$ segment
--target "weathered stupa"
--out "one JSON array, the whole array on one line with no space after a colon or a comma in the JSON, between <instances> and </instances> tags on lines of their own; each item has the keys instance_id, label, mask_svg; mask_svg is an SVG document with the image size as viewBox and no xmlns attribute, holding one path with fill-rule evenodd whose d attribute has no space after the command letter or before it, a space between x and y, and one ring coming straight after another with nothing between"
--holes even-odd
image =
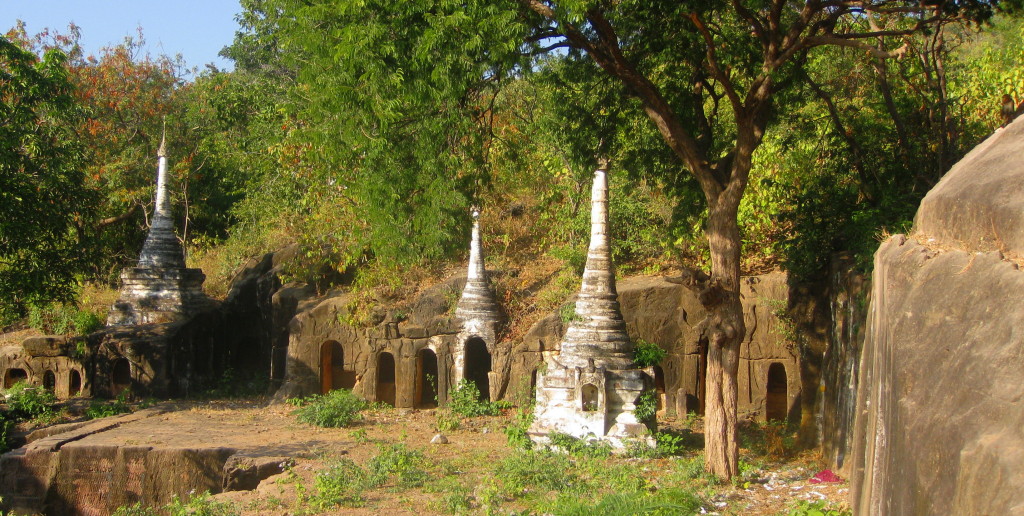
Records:
<instances>
[{"instance_id":1,"label":"weathered stupa","mask_svg":"<svg viewBox=\"0 0 1024 516\"><path fill-rule=\"evenodd\" d=\"M483 257L479 223L480 211L474 207L472 214L474 220L471 239L469 262L466 282L456 308L455 317L462 321L462 329L458 337L459 344L454 355L457 376L469 380L477 385L483 398L492 398L491 387L498 384L493 379L494 374L491 361L498 328L503 320L502 312L489 285Z\"/></svg>"},{"instance_id":2,"label":"weathered stupa","mask_svg":"<svg viewBox=\"0 0 1024 516\"><path fill-rule=\"evenodd\" d=\"M549 433L558 432L581 438L606 440L616 447L623 447L629 439L652 444L649 429L635 417L635 403L652 381L653 373L637 368L633 361L634 347L628 336L617 298L608 234L608 191L606 171L600 168L595 172L592 190L591 239L580 292L575 303L576 318L571 322L561 342L560 353L547 356L537 378L535 416L529 435L536 441L545 442Z\"/></svg>"},{"instance_id":3,"label":"weathered stupa","mask_svg":"<svg viewBox=\"0 0 1024 516\"><path fill-rule=\"evenodd\" d=\"M137 267L125 269L121 275L122 285L119 298L113 305L108 316L107 325L114 326L170 322L208 308L213 303L203 292L202 287L205 277L201 270L186 268L183 251L175 233L167 187L167 174L165 142L163 137L158 152L158 168L156 205L148 235L141 252Z\"/></svg>"}]
</instances>

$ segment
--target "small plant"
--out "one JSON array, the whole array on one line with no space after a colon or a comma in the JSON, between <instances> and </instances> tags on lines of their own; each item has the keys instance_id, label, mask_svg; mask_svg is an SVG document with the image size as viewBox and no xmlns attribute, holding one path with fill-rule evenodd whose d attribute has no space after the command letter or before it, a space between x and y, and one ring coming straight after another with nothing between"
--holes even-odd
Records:
<instances>
[{"instance_id":1,"label":"small plant","mask_svg":"<svg viewBox=\"0 0 1024 516\"><path fill-rule=\"evenodd\" d=\"M370 485L381 486L394 476L397 480L397 486L404 488L422 486L428 476L423 467L426 462L421 452L408 449L403 442L389 445L380 445L378 454L368 462L367 467L370 473Z\"/></svg>"},{"instance_id":2,"label":"small plant","mask_svg":"<svg viewBox=\"0 0 1024 516\"><path fill-rule=\"evenodd\" d=\"M639 367L644 368L658 365L666 357L667 352L659 346L641 339L637 339L635 345L634 361Z\"/></svg>"},{"instance_id":3,"label":"small plant","mask_svg":"<svg viewBox=\"0 0 1024 516\"><path fill-rule=\"evenodd\" d=\"M312 396L295 412L299 421L317 426L334 428L347 426L362 419L360 412L368 407L367 402L353 394L350 390L338 389L319 396Z\"/></svg>"},{"instance_id":4,"label":"small plant","mask_svg":"<svg viewBox=\"0 0 1024 516\"><path fill-rule=\"evenodd\" d=\"M505 494L511 498L519 497L526 491L536 489L551 491L564 491L579 483L579 478L568 457L544 451L529 451L510 456L498 463L494 472L495 476L501 479L504 485Z\"/></svg>"},{"instance_id":5,"label":"small plant","mask_svg":"<svg viewBox=\"0 0 1024 516\"><path fill-rule=\"evenodd\" d=\"M787 515L790 516L848 516L853 513L848 510L840 508L833 508L831 504L823 500L813 501L801 500L793 503Z\"/></svg>"},{"instance_id":6,"label":"small plant","mask_svg":"<svg viewBox=\"0 0 1024 516\"><path fill-rule=\"evenodd\" d=\"M55 414L54 405L57 401L56 397L52 391L39 387L34 387L24 382L18 382L6 391L6 399L9 413L14 419L27 420L47 417Z\"/></svg>"},{"instance_id":7,"label":"small plant","mask_svg":"<svg viewBox=\"0 0 1024 516\"><path fill-rule=\"evenodd\" d=\"M559 309L559 318L565 325L574 321L578 321L582 318L577 314L576 309L575 302L570 302L562 305Z\"/></svg>"},{"instance_id":8,"label":"small plant","mask_svg":"<svg viewBox=\"0 0 1024 516\"><path fill-rule=\"evenodd\" d=\"M209 491L204 493L190 497L186 502L175 496L171 502L164 507L166 513L172 516L235 516L241 513L232 503L211 500Z\"/></svg>"},{"instance_id":9,"label":"small plant","mask_svg":"<svg viewBox=\"0 0 1024 516\"><path fill-rule=\"evenodd\" d=\"M645 424L649 427L653 426L657 409L657 393L653 390L645 390L638 398L635 404L634 414L639 421Z\"/></svg>"},{"instance_id":10,"label":"small plant","mask_svg":"<svg viewBox=\"0 0 1024 516\"><path fill-rule=\"evenodd\" d=\"M601 441L588 442L587 440L578 438L564 433L553 432L548 435L550 446L561 450L568 454L573 456L593 458L605 458L611 456L611 447L608 443Z\"/></svg>"},{"instance_id":11,"label":"small plant","mask_svg":"<svg viewBox=\"0 0 1024 516\"><path fill-rule=\"evenodd\" d=\"M448 432L456 430L461 426L460 418L449 409L445 408L437 410L436 414L436 426L438 431L444 432Z\"/></svg>"},{"instance_id":12,"label":"small plant","mask_svg":"<svg viewBox=\"0 0 1024 516\"><path fill-rule=\"evenodd\" d=\"M317 493L304 501L320 510L329 510L338 506L357 507L363 505L364 501L363 493L369 485L369 475L353 461L347 458L343 458L332 464L326 471L318 473L313 483Z\"/></svg>"},{"instance_id":13,"label":"small plant","mask_svg":"<svg viewBox=\"0 0 1024 516\"><path fill-rule=\"evenodd\" d=\"M493 416L500 413L500 409L498 405L486 400L480 400L481 396L476 384L466 379L462 379L449 393L449 399L448 408L455 414L462 417Z\"/></svg>"},{"instance_id":14,"label":"small plant","mask_svg":"<svg viewBox=\"0 0 1024 516\"><path fill-rule=\"evenodd\" d=\"M533 421L534 417L533 405L532 404L517 411L512 421L504 429L509 445L512 449L528 450L532 449L533 443L527 432Z\"/></svg>"},{"instance_id":15,"label":"small plant","mask_svg":"<svg viewBox=\"0 0 1024 516\"><path fill-rule=\"evenodd\" d=\"M130 395L130 389L125 389L112 401L106 402L98 400L94 400L86 410L84 415L89 419L97 419L132 412L131 406L126 402Z\"/></svg>"}]
</instances>

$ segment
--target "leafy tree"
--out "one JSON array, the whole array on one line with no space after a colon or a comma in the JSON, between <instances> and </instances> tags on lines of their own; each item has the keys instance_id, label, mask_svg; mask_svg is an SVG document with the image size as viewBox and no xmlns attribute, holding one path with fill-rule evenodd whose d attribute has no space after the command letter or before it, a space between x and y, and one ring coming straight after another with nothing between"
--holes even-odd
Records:
<instances>
[{"instance_id":1,"label":"leafy tree","mask_svg":"<svg viewBox=\"0 0 1024 516\"><path fill-rule=\"evenodd\" d=\"M0 36L0 304L6 317L21 314L27 304L70 299L76 290L75 276L85 267L79 245L84 223L92 216L95 200L84 186L82 149L70 129L81 120L65 66L67 56L58 50L47 51L41 59L18 43Z\"/></svg>"}]
</instances>

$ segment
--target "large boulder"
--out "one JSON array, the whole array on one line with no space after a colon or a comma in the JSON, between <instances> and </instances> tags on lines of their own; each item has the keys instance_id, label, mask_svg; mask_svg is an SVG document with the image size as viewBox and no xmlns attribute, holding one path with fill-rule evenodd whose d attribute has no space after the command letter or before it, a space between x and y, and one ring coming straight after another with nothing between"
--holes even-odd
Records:
<instances>
[{"instance_id":1,"label":"large boulder","mask_svg":"<svg viewBox=\"0 0 1024 516\"><path fill-rule=\"evenodd\" d=\"M861 360L853 454L853 501L857 514L1024 514L1024 365L1024 273L1018 269L1024 249L1024 160L1024 119L989 137L950 171L924 200L915 220L915 231L909 238L898 234L886 241L875 255L875 269L867 335Z\"/></svg>"}]
</instances>

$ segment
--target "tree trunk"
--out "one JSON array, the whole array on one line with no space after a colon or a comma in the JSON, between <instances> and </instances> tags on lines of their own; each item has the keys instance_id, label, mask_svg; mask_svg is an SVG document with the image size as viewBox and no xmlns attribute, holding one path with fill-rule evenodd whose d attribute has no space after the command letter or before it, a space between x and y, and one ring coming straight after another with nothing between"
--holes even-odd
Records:
<instances>
[{"instance_id":1,"label":"tree trunk","mask_svg":"<svg viewBox=\"0 0 1024 516\"><path fill-rule=\"evenodd\" d=\"M717 476L727 480L738 474L737 405L737 384L740 344L745 332L742 307L739 295L740 251L740 238L737 220L738 202L709 198L709 217L707 231L712 262L712 285L708 288L719 290L708 302L703 299L708 310L708 324L705 331L709 343L705 394L706 398L704 429L705 435L705 468Z\"/></svg>"}]
</instances>

